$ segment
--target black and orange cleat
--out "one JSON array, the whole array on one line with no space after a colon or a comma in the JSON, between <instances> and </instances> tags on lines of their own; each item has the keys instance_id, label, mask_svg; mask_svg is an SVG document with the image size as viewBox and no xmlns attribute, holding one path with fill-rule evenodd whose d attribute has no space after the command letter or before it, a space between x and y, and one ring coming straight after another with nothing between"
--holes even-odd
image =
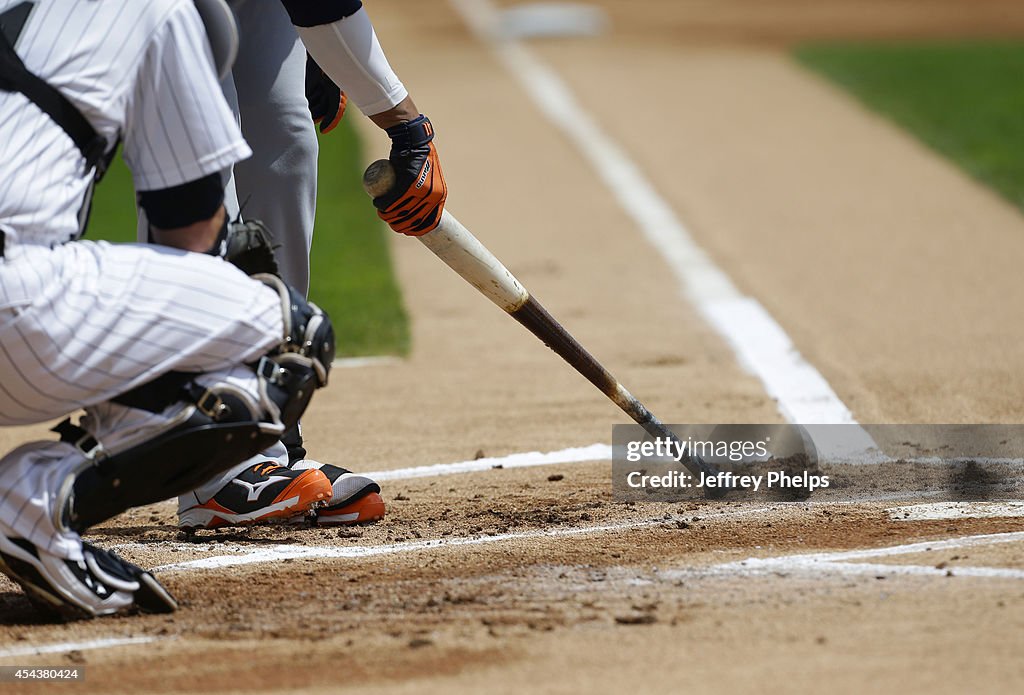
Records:
<instances>
[{"instance_id":1,"label":"black and orange cleat","mask_svg":"<svg viewBox=\"0 0 1024 695\"><path fill-rule=\"evenodd\" d=\"M287 520L298 515L307 514L316 507L329 504L333 494L331 481L317 469L294 470L280 465L275 461L265 461L247 468L205 503L196 505L179 512L177 525L184 530L207 529Z\"/></svg>"},{"instance_id":2,"label":"black and orange cleat","mask_svg":"<svg viewBox=\"0 0 1024 695\"><path fill-rule=\"evenodd\" d=\"M332 484L332 496L328 504L314 510L316 523L323 525L347 525L368 523L381 520L385 516L386 508L380 494L381 488L375 481L368 477L331 464L324 464L307 459L293 463L293 469L319 470ZM301 517L293 520L299 522L304 521Z\"/></svg>"}]
</instances>

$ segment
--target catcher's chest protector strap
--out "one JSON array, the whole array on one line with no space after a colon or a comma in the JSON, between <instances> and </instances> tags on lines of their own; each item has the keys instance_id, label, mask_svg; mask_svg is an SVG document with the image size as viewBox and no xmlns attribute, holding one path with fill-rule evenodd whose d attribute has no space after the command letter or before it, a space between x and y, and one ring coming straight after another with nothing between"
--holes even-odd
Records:
<instances>
[{"instance_id":1,"label":"catcher's chest protector strap","mask_svg":"<svg viewBox=\"0 0 1024 695\"><path fill-rule=\"evenodd\" d=\"M95 129L75 106L55 88L29 71L15 51L6 34L0 30L0 90L22 93L61 127L74 142L86 161L86 171L96 168L96 180L101 179L113 156L114 148L106 155L106 141Z\"/></svg>"}]
</instances>

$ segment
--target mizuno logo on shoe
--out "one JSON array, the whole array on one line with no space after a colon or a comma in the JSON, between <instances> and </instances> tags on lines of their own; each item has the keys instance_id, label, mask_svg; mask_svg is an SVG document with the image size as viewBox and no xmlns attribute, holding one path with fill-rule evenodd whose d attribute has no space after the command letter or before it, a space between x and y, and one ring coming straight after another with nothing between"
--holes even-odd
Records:
<instances>
[{"instance_id":1,"label":"mizuno logo on shoe","mask_svg":"<svg viewBox=\"0 0 1024 695\"><path fill-rule=\"evenodd\" d=\"M269 486L277 482L289 480L287 476L270 476L264 480L257 483L250 483L237 479L230 481L243 487L247 490L247 501L252 502L256 501L265 489Z\"/></svg>"}]
</instances>

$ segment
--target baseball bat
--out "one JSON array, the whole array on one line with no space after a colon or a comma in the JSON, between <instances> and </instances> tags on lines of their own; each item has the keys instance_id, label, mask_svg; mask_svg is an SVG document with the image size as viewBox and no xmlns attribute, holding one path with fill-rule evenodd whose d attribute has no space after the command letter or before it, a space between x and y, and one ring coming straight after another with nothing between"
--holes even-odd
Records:
<instances>
[{"instance_id":1,"label":"baseball bat","mask_svg":"<svg viewBox=\"0 0 1024 695\"><path fill-rule=\"evenodd\" d=\"M490 251L446 209L437 228L417 238L449 267L542 341L595 386L651 435L678 442L678 438L620 383L546 310ZM395 182L395 172L388 159L372 162L363 175L363 187L371 197L378 197L390 191ZM717 469L697 455L688 452L681 461L691 473L715 476Z\"/></svg>"}]
</instances>

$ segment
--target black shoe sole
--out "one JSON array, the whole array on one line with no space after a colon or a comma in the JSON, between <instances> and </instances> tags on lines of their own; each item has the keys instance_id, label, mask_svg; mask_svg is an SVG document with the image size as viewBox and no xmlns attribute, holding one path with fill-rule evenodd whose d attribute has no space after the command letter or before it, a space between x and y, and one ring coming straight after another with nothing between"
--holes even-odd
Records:
<instances>
[{"instance_id":1,"label":"black shoe sole","mask_svg":"<svg viewBox=\"0 0 1024 695\"><path fill-rule=\"evenodd\" d=\"M142 611L147 613L162 614L175 612L179 606L178 602L154 576L147 572L143 572L137 579L140 585L139 590L135 592L134 597L135 604Z\"/></svg>"}]
</instances>

